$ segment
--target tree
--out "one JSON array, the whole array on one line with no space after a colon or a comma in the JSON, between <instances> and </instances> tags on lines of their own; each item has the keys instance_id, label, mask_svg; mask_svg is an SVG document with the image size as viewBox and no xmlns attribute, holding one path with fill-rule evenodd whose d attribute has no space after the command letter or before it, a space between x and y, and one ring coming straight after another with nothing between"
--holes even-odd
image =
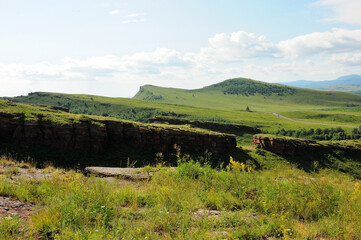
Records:
<instances>
[{"instance_id":1,"label":"tree","mask_svg":"<svg viewBox=\"0 0 361 240\"><path fill-rule=\"evenodd\" d=\"M246 110L246 111L250 112L250 109L247 105Z\"/></svg>"}]
</instances>

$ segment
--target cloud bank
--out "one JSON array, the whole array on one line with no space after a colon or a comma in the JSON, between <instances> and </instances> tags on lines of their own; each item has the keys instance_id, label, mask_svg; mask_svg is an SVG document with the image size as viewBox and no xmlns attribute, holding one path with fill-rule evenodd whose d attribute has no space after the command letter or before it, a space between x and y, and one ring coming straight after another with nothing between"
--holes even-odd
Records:
<instances>
[{"instance_id":1,"label":"cloud bank","mask_svg":"<svg viewBox=\"0 0 361 240\"><path fill-rule=\"evenodd\" d=\"M332 9L334 13L334 16L322 20L325 21L330 21L341 22L350 24L355 25L360 25L361 23L361 16L360 12L361 6L361 1L357 0L321 0L315 3L317 4L315 5L328 7Z\"/></svg>"},{"instance_id":2,"label":"cloud bank","mask_svg":"<svg viewBox=\"0 0 361 240\"><path fill-rule=\"evenodd\" d=\"M234 32L230 34L222 33L216 34L208 39L208 45L195 52L180 52L174 49L158 48L149 52L140 52L125 56L106 55L102 56L95 56L85 59L76 59L69 57L64 57L58 64L52 64L45 62L30 64L17 63L11 64L0 64L0 96L8 96L26 94L31 91L54 91L72 93L85 93L112 96L119 96L128 97L135 94L140 85L151 84L172 87L195 88L211 84L232 77L247 77L270 82L303 79L331 79L340 75L361 72L361 30L352 30L336 28L328 32L316 32L277 42L268 41L266 37L243 31ZM131 19L140 17L135 14Z\"/></svg>"}]
</instances>

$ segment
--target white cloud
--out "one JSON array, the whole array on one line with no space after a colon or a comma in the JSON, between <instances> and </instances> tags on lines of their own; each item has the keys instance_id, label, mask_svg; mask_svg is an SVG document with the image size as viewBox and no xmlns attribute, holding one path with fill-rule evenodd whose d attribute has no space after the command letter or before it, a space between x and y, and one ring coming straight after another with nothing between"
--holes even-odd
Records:
<instances>
[{"instance_id":1,"label":"white cloud","mask_svg":"<svg viewBox=\"0 0 361 240\"><path fill-rule=\"evenodd\" d=\"M338 63L343 65L356 66L361 66L361 52L357 52L355 53L345 53L335 54L330 57L329 60L332 62Z\"/></svg>"},{"instance_id":2,"label":"white cloud","mask_svg":"<svg viewBox=\"0 0 361 240\"><path fill-rule=\"evenodd\" d=\"M149 52L140 52L125 56L106 55L102 56L95 56L85 59L64 58L57 64L42 62L35 64L16 63L12 64L0 64L0 96L25 94L31 91L53 91L73 93L84 93L113 96L130 96L136 93L140 85L151 84L172 87L195 88L207 85L229 78L242 76L265 81L286 81L302 79L320 80L335 78L339 76L353 73L361 74L361 30L334 29L330 32L314 33L304 35L278 42L270 42L265 37L242 31L230 34L220 33L209 38L209 45L195 52L180 52L173 49L159 48Z\"/></svg>"},{"instance_id":3,"label":"white cloud","mask_svg":"<svg viewBox=\"0 0 361 240\"><path fill-rule=\"evenodd\" d=\"M133 14L129 14L124 18L126 19L121 22L125 24L132 23L136 23L145 22L146 19L143 17L147 14L143 13L131 13Z\"/></svg>"},{"instance_id":4,"label":"white cloud","mask_svg":"<svg viewBox=\"0 0 361 240\"><path fill-rule=\"evenodd\" d=\"M210 46L206 48L202 48L198 54L194 56L200 61L212 63L222 61L242 61L253 58L289 58L308 57L346 52L353 52L361 49L361 30L357 30L339 29L335 28L330 32L316 32L309 34L302 35L276 43L271 42L266 40L266 37L262 36L258 36L253 33L249 33L242 31L233 33L229 35L223 33L217 34L209 39Z\"/></svg>"},{"instance_id":5,"label":"white cloud","mask_svg":"<svg viewBox=\"0 0 361 240\"><path fill-rule=\"evenodd\" d=\"M132 23L138 23L143 22L146 20L144 19L133 19L131 20L124 20L121 22L125 24Z\"/></svg>"},{"instance_id":6,"label":"white cloud","mask_svg":"<svg viewBox=\"0 0 361 240\"><path fill-rule=\"evenodd\" d=\"M111 15L115 15L119 13L119 10L111 10L113 11L109 11L108 14Z\"/></svg>"},{"instance_id":7,"label":"white cloud","mask_svg":"<svg viewBox=\"0 0 361 240\"><path fill-rule=\"evenodd\" d=\"M125 17L132 18L139 17L147 15L144 13L132 13L134 14L129 14Z\"/></svg>"},{"instance_id":8,"label":"white cloud","mask_svg":"<svg viewBox=\"0 0 361 240\"><path fill-rule=\"evenodd\" d=\"M191 64L192 60L181 53L171 49L163 48L158 48L152 52L143 52L134 54L130 56L125 56L121 59L126 66L130 67L153 66L185 66Z\"/></svg>"},{"instance_id":9,"label":"white cloud","mask_svg":"<svg viewBox=\"0 0 361 240\"><path fill-rule=\"evenodd\" d=\"M284 56L293 58L298 57L305 57L317 55L322 54L329 54L343 52L352 52L361 49L361 30L334 29L332 32L317 32L309 34L299 36L289 40L281 41L277 46L284 52Z\"/></svg>"},{"instance_id":10,"label":"white cloud","mask_svg":"<svg viewBox=\"0 0 361 240\"><path fill-rule=\"evenodd\" d=\"M316 2L316 5L329 7L334 11L335 15L335 16L328 18L322 20L327 21L333 21L342 22L355 25L360 25L361 23L361 16L360 12L361 6L361 1L357 0L321 0Z\"/></svg>"},{"instance_id":11,"label":"white cloud","mask_svg":"<svg viewBox=\"0 0 361 240\"><path fill-rule=\"evenodd\" d=\"M268 42L264 36L257 36L253 33L249 33L242 31L237 32L233 32L230 36L224 33L217 34L209 39L210 47L205 48L201 49L197 57L198 57L200 61L208 61L212 62L219 61L241 61L246 58L269 57L274 57L279 54L279 50L274 43Z\"/></svg>"}]
</instances>

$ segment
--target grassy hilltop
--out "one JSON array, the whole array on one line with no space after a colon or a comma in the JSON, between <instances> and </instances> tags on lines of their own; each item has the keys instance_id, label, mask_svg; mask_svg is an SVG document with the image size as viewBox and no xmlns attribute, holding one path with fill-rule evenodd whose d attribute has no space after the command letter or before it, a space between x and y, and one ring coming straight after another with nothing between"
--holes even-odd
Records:
<instances>
[{"instance_id":1,"label":"grassy hilltop","mask_svg":"<svg viewBox=\"0 0 361 240\"><path fill-rule=\"evenodd\" d=\"M280 128L290 129L311 128L342 127L351 129L361 125L361 113L360 108L355 106L361 106L361 95L337 92L329 92L297 88L276 84L270 84L247 79L232 79L200 89L188 90L150 86L143 86L133 99L123 98L114 98L97 96L38 92L32 93L27 96L21 96L7 99L16 102L57 106L69 108L72 113L108 116L123 119L146 122L150 116L167 116L210 121L239 123L251 126L257 126L264 130L275 131ZM295 122L274 116L271 112L275 112L304 122ZM314 112L322 111L322 115ZM246 111L247 105L251 111Z\"/></svg>"},{"instance_id":2,"label":"grassy hilltop","mask_svg":"<svg viewBox=\"0 0 361 240\"><path fill-rule=\"evenodd\" d=\"M173 103L201 107L220 109L245 110L247 106L254 111L271 112L275 111L279 112L284 111L300 109L315 109L323 107L330 108L334 107L361 106L361 95L338 92L329 92L306 89L290 87L278 84L272 84L241 78L237 78L224 81L220 83L205 87L200 89L190 90L171 88L164 88L148 85L142 86L134 98L142 100L149 100L167 103Z\"/></svg>"}]
</instances>

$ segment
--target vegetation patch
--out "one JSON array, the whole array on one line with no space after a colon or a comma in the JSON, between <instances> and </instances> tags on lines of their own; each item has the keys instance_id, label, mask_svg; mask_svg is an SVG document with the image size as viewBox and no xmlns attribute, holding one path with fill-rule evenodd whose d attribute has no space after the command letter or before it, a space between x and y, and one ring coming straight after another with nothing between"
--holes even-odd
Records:
<instances>
[{"instance_id":1,"label":"vegetation patch","mask_svg":"<svg viewBox=\"0 0 361 240\"><path fill-rule=\"evenodd\" d=\"M158 117L151 118L149 119L150 123L163 123L177 125L189 125L193 127L211 130L212 131L227 133L236 135L241 136L245 134L254 134L259 133L262 131L256 127L252 127L244 125L228 123L224 123L205 121L192 120L176 118L166 117L162 117L156 116Z\"/></svg>"},{"instance_id":2,"label":"vegetation patch","mask_svg":"<svg viewBox=\"0 0 361 240\"><path fill-rule=\"evenodd\" d=\"M334 142L326 141L322 141L318 142L310 140L304 140L287 137L280 137L269 135L255 135L253 140L255 145L260 148L280 155L289 162L295 164L300 168L307 171L315 171L323 168L332 169L347 173L357 178L361 178L361 140L332 141Z\"/></svg>"},{"instance_id":3,"label":"vegetation patch","mask_svg":"<svg viewBox=\"0 0 361 240\"><path fill-rule=\"evenodd\" d=\"M232 79L210 86L213 88L218 88L222 89L223 94L239 95L243 95L245 96L258 94L266 96L270 96L274 94L278 96L282 96L291 95L295 94L296 90L293 88L285 86L273 84L269 84L262 82L255 81L248 79L236 78L238 79Z\"/></svg>"},{"instance_id":4,"label":"vegetation patch","mask_svg":"<svg viewBox=\"0 0 361 240\"><path fill-rule=\"evenodd\" d=\"M175 171L164 168L157 172L149 182L127 183L117 179L109 180L92 177L86 177L80 173L49 168L52 177L37 180L19 179L16 184L5 178L0 178L0 196L10 195L15 199L34 204L33 212L28 219L13 217L0 219L0 237L15 239L69 239L73 238L86 239L210 239L238 239L286 238L307 239L324 238L357 239L360 232L360 182L345 175L331 171L321 171L317 173L306 173L288 164L274 165L272 169L254 171L250 166L235 158L230 161L228 167L219 170L191 161L179 164Z\"/></svg>"},{"instance_id":5,"label":"vegetation patch","mask_svg":"<svg viewBox=\"0 0 361 240\"><path fill-rule=\"evenodd\" d=\"M272 133L278 136L285 136L299 138L317 140L339 140L356 139L360 139L361 137L361 127L352 129L351 133L346 132L345 130L340 127L336 128L326 128L322 129L320 128L315 129L311 128L306 130L307 129L291 130L286 130L282 128L281 130L277 130L276 132Z\"/></svg>"}]
</instances>

